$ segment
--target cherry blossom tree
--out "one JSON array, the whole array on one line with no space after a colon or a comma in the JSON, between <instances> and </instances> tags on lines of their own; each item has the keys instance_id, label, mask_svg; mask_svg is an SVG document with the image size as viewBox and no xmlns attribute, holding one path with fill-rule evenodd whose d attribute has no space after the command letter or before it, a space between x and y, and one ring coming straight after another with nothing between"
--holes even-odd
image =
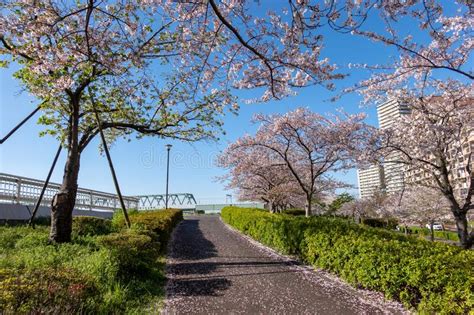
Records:
<instances>
[{"instance_id":1,"label":"cherry blossom tree","mask_svg":"<svg viewBox=\"0 0 474 315\"><path fill-rule=\"evenodd\" d=\"M45 132L56 136L68 150L62 187L54 199L52 210L52 225L50 239L55 242L69 241L71 232L71 216L75 201L81 153L98 133L94 112L98 112L109 141L133 134L169 137L191 141L214 137L221 124L220 115L228 109L234 110L238 107L232 92L234 88L264 90L259 100L279 99L295 93L298 88L319 84L333 89L333 80L345 77L335 72L337 67L321 56L322 37L318 30L325 25L342 32L355 30L362 25L370 12L376 10L383 16L411 12L415 2L409 1L398 6L389 1L371 0L351 1L327 1L291 0L272 8L263 16L252 14L254 1L230 0L226 1L208 0L190 1L156 0L101 2L95 0L68 2L24 1L2 0L0 4L0 54L7 56L0 64L16 63L20 68L15 75L22 83L25 89L41 101L42 115L40 121L47 126Z\"/></svg>"},{"instance_id":2,"label":"cherry blossom tree","mask_svg":"<svg viewBox=\"0 0 474 315\"><path fill-rule=\"evenodd\" d=\"M290 206L296 206L300 204L302 193L292 176L284 164L280 163L275 163L275 158L273 153L257 147L238 146L240 147L230 146L218 157L218 166L228 169L228 173L220 178L220 180L227 183L226 189L236 189L240 201L261 201L265 202L272 213Z\"/></svg>"},{"instance_id":3,"label":"cherry blossom tree","mask_svg":"<svg viewBox=\"0 0 474 315\"><path fill-rule=\"evenodd\" d=\"M436 189L427 187L414 187L410 187L402 192L389 197L392 199L386 203L386 207L391 214L398 219L401 224L408 225L418 225L423 226L428 223L430 227L430 237L431 241L434 241L434 235L433 224L438 221L442 221L450 218L450 204L447 198Z\"/></svg>"},{"instance_id":4,"label":"cherry blossom tree","mask_svg":"<svg viewBox=\"0 0 474 315\"><path fill-rule=\"evenodd\" d=\"M347 169L353 166L353 162L359 153L365 149L365 141L372 136L373 129L362 122L364 115L342 115L329 118L312 112L304 108L300 108L283 115L256 115L254 122L261 124L255 136L248 135L239 139L229 147L231 151L247 147L263 150L272 156L273 163L283 164L299 186L306 199L305 201L306 215L310 216L313 201L317 194L327 191L332 191L339 183L329 178L329 173Z\"/></svg>"},{"instance_id":5,"label":"cherry blossom tree","mask_svg":"<svg viewBox=\"0 0 474 315\"><path fill-rule=\"evenodd\" d=\"M458 88L470 91L474 74L470 65L474 42L472 38L474 14L471 1L461 1L453 2L449 6L439 1L406 1L402 3L391 1L382 1L383 10L379 11L385 26L379 30L359 28L353 29L352 33L386 45L395 49L399 54L387 63L382 65L366 64L356 64L352 66L367 69L373 73L369 79L361 81L356 87L348 89L362 91L365 103L382 102L389 98L421 97L431 93L436 93L439 84L443 84L446 80L455 80ZM408 32L400 26L409 23L415 28L417 32Z\"/></svg>"},{"instance_id":6,"label":"cherry blossom tree","mask_svg":"<svg viewBox=\"0 0 474 315\"><path fill-rule=\"evenodd\" d=\"M472 200L474 192L473 156L474 134L474 109L472 99L462 94L463 90L447 89L443 96L421 98L412 100L410 104L412 111L410 115L400 118L393 127L382 132L379 151L390 159L389 163L402 163L405 167L405 181L409 184L427 187L436 190L448 200L458 231L461 244L467 248L471 247L474 237L468 226L467 215L474 207ZM454 87L451 82L446 82L447 86Z\"/></svg>"},{"instance_id":7,"label":"cherry blossom tree","mask_svg":"<svg viewBox=\"0 0 474 315\"><path fill-rule=\"evenodd\" d=\"M370 218L375 218L376 214L372 201L369 199L356 199L346 203L345 202L337 212L338 214L349 217L352 217L356 223L360 223L363 219Z\"/></svg>"},{"instance_id":8,"label":"cherry blossom tree","mask_svg":"<svg viewBox=\"0 0 474 315\"><path fill-rule=\"evenodd\" d=\"M62 185L52 202L50 241L65 242L70 241L72 224L72 213L75 203L81 153L98 133L99 129L94 114L98 114L109 141L121 136L127 137L133 132L192 141L210 137L215 133L211 129L221 124L218 118L224 107L232 103L225 92L215 90L207 93L197 93L191 81L181 74L167 75L161 80L151 75L152 55L162 62L176 54L175 39L176 34L170 31L168 19L155 19L155 12L137 9L134 5L123 2L108 4L92 0L84 2L2 1L0 21L0 53L7 57L5 62L15 62L20 68L15 74L27 91L42 101L40 122L47 126L44 132L54 135L67 149L67 158Z\"/></svg>"},{"instance_id":9,"label":"cherry blossom tree","mask_svg":"<svg viewBox=\"0 0 474 315\"><path fill-rule=\"evenodd\" d=\"M0 2L0 53L5 57L0 64L5 66L12 62L20 67L15 75L26 90L40 100L42 113L40 122L47 126L44 132L57 137L68 151L61 189L53 200L50 240L54 242L66 242L70 240L72 224L72 213L75 203L81 153L99 132L94 113L98 113L109 143L118 137L129 137L133 132L139 136L150 135L193 141L215 137L221 125L222 112L238 109L231 89L263 89L261 100L278 99L295 93L294 89L316 84L324 84L331 89L331 80L341 78L335 71L336 67L320 56L321 38L316 32L317 28L293 22L299 20L294 14L287 20L274 11L263 17L252 16L247 9L253 1L119 1L108 3L95 0L69 2L4 0ZM287 8L279 11L295 10L303 12L305 4L290 2Z\"/></svg>"},{"instance_id":10,"label":"cherry blossom tree","mask_svg":"<svg viewBox=\"0 0 474 315\"><path fill-rule=\"evenodd\" d=\"M439 1L407 1L401 4L389 1L382 1L381 15L386 27L382 30L367 30L362 27L352 30L353 34L365 37L393 48L400 54L384 65L355 65L372 71L370 78L362 81L349 91L358 90L364 97L364 104L379 103L392 99L408 104L412 112L410 116L405 116L389 130L384 131L381 136L384 154L391 162L406 164L408 181L436 189L449 200L460 238L462 246L468 248L472 246L474 239L473 231L469 232L467 221L467 214L473 207L472 198L474 186L472 157L473 107L473 82L474 76L471 65L474 43L472 34L474 15L471 1L460 1L447 5ZM398 26L403 23L411 23L417 32L407 32Z\"/></svg>"}]
</instances>

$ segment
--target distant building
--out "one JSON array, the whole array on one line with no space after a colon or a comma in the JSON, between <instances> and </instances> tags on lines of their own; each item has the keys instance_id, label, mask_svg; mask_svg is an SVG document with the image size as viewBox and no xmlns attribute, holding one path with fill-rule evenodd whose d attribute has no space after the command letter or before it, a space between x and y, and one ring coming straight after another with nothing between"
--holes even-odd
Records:
<instances>
[{"instance_id":1,"label":"distant building","mask_svg":"<svg viewBox=\"0 0 474 315\"><path fill-rule=\"evenodd\" d=\"M472 124L464 134L462 134L458 141L452 142L448 147L448 158L447 162L450 169L449 178L451 183L453 183L453 188L458 198L465 198L467 194L469 185L470 174L466 171L465 167L469 162L471 170L474 170L474 160L473 156L474 150L474 121ZM425 183L433 180L431 170L427 170L417 167L419 168L408 168L405 172L405 179L407 183L414 183L414 184L423 182ZM430 156L433 161L435 156ZM469 159L471 155L471 161Z\"/></svg>"},{"instance_id":2,"label":"distant building","mask_svg":"<svg viewBox=\"0 0 474 315\"><path fill-rule=\"evenodd\" d=\"M399 153L395 153L386 157L382 166L374 166L364 169L358 170L359 194L361 198L365 198L373 196L375 192L381 192L391 193L399 191L404 187L405 183L412 183L414 184L429 181L431 177L431 170L426 170L420 167L413 168L407 167L400 163L392 162L400 159ZM460 140L452 143L449 146L448 162L450 169L450 179L459 198L465 198L469 185L468 181L471 175L463 168L471 155L470 166L472 171L474 168L474 159L472 155L474 151L474 121L464 134L460 136ZM377 106L377 110L380 130L391 128L396 120L404 115L410 114L410 109L408 104L404 104L395 100L391 100Z\"/></svg>"},{"instance_id":3,"label":"distant building","mask_svg":"<svg viewBox=\"0 0 474 315\"><path fill-rule=\"evenodd\" d=\"M404 166L405 165L391 161L395 161L400 160L400 153L395 153L386 157L383 167L384 173L385 191L388 193L396 192L402 190L404 186ZM409 104L400 103L398 100L390 100L377 106L377 110L379 123L379 128L382 130L391 128L393 125L401 116L410 114Z\"/></svg>"},{"instance_id":4,"label":"distant building","mask_svg":"<svg viewBox=\"0 0 474 315\"><path fill-rule=\"evenodd\" d=\"M397 119L404 115L410 114L410 109L408 104L402 103L396 100L390 100L377 106L377 111L379 124L379 128L383 130L390 128L394 124Z\"/></svg>"},{"instance_id":5,"label":"distant building","mask_svg":"<svg viewBox=\"0 0 474 315\"><path fill-rule=\"evenodd\" d=\"M384 172L382 165L376 165L363 169L358 169L357 172L359 192L359 197L362 199L371 197L377 193L381 191L385 191Z\"/></svg>"},{"instance_id":6,"label":"distant building","mask_svg":"<svg viewBox=\"0 0 474 315\"><path fill-rule=\"evenodd\" d=\"M396 153L386 157L384 164L377 166L375 165L368 168L358 170L358 174L359 194L360 198L367 198L372 196L377 192L385 192L390 193L400 191L404 186L404 167L401 163L390 162L397 160L399 156ZM391 128L398 118L402 116L410 113L409 106L396 100L390 100L377 106L377 111L380 130Z\"/></svg>"}]
</instances>

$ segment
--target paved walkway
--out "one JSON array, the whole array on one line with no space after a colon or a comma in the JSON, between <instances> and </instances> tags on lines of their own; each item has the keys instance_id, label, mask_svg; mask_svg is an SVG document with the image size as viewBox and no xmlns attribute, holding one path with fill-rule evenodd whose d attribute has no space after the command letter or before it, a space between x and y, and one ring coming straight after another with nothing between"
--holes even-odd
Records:
<instances>
[{"instance_id":1,"label":"paved walkway","mask_svg":"<svg viewBox=\"0 0 474 315\"><path fill-rule=\"evenodd\" d=\"M321 272L314 272L293 264L261 247L255 245L238 233L231 230L221 222L218 216L196 216L187 218L177 228L169 245L167 272L168 280L165 314L366 314L399 313L402 309L395 303L385 303L378 294L356 290L336 279Z\"/></svg>"}]
</instances>

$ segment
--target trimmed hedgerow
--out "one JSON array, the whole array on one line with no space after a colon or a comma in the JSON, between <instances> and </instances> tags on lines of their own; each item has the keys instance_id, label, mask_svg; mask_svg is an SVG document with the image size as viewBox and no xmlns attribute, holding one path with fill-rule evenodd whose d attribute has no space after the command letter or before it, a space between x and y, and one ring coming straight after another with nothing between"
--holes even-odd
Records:
<instances>
[{"instance_id":1,"label":"trimmed hedgerow","mask_svg":"<svg viewBox=\"0 0 474 315\"><path fill-rule=\"evenodd\" d=\"M474 305L474 252L446 244L429 242L384 230L361 225L337 218L317 217L310 218L276 215L258 209L227 207L222 210L221 216L225 222L266 245L276 249L285 254L298 255L301 259L317 268L322 268L338 275L354 286L380 291L388 297L401 301L405 305L423 313L454 313L463 314L472 312Z\"/></svg>"},{"instance_id":2,"label":"trimmed hedgerow","mask_svg":"<svg viewBox=\"0 0 474 315\"><path fill-rule=\"evenodd\" d=\"M0 227L0 313L51 313L55 314L86 313L107 314L111 313L146 312L143 308L161 301L164 296L164 258L162 253L170 233L182 217L182 212L174 210L139 212L132 214L134 224L130 230L112 225L110 221L92 218L80 218L74 220L74 234L72 243L54 245L48 244L48 227L40 227L33 229L22 227ZM120 215L112 221L120 223Z\"/></svg>"},{"instance_id":3,"label":"trimmed hedgerow","mask_svg":"<svg viewBox=\"0 0 474 315\"><path fill-rule=\"evenodd\" d=\"M389 229L391 230L395 230L398 225L398 220L392 218L390 219L367 218L366 218L362 220L364 224L372 227Z\"/></svg>"},{"instance_id":4,"label":"trimmed hedgerow","mask_svg":"<svg viewBox=\"0 0 474 315\"><path fill-rule=\"evenodd\" d=\"M161 243L165 246L173 229L183 218L183 214L181 210L173 209L166 209L168 210L156 211L133 211L128 215L133 226L140 228L149 230L156 233ZM115 229L123 229L125 226L125 221L123 215L120 213L113 218L112 223Z\"/></svg>"},{"instance_id":5,"label":"trimmed hedgerow","mask_svg":"<svg viewBox=\"0 0 474 315\"><path fill-rule=\"evenodd\" d=\"M79 216L73 218L73 233L79 236L83 236L104 235L110 233L112 229L112 225L110 220L105 219L91 216Z\"/></svg>"},{"instance_id":6,"label":"trimmed hedgerow","mask_svg":"<svg viewBox=\"0 0 474 315\"><path fill-rule=\"evenodd\" d=\"M291 209L286 209L281 212L284 214L285 214L297 216L305 216L305 211L304 209L290 208Z\"/></svg>"}]
</instances>

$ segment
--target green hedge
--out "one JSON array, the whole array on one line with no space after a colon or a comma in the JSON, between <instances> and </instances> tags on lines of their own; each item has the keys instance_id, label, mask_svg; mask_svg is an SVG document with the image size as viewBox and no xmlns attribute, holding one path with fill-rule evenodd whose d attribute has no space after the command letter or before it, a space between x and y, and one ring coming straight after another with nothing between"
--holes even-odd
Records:
<instances>
[{"instance_id":1,"label":"green hedge","mask_svg":"<svg viewBox=\"0 0 474 315\"><path fill-rule=\"evenodd\" d=\"M73 218L73 233L78 236L83 236L104 235L110 233L112 230L112 225L110 220L105 219L96 217L88 216L79 216Z\"/></svg>"},{"instance_id":2,"label":"green hedge","mask_svg":"<svg viewBox=\"0 0 474 315\"><path fill-rule=\"evenodd\" d=\"M297 216L305 216L306 213L304 209L290 208L291 209L286 209L281 212L284 214L285 214Z\"/></svg>"},{"instance_id":3,"label":"green hedge","mask_svg":"<svg viewBox=\"0 0 474 315\"><path fill-rule=\"evenodd\" d=\"M146 229L156 233L161 243L166 244L173 229L183 218L183 214L181 210L173 209L166 209L168 210L156 211L134 211L129 214L130 221L134 227L139 228ZM125 221L122 213L119 213L113 218L112 223L115 229L121 229L125 228Z\"/></svg>"},{"instance_id":4,"label":"green hedge","mask_svg":"<svg viewBox=\"0 0 474 315\"><path fill-rule=\"evenodd\" d=\"M221 211L222 218L225 222L266 245L276 249L285 254L297 255L306 262L317 268L322 268L338 275L354 286L383 292L386 296L400 301L405 305L423 313L451 313L464 314L473 312L474 304L474 251L463 250L455 246L439 243L434 243L402 235L397 233L356 224L337 218L315 217L307 218L276 215L256 209L227 207Z\"/></svg>"},{"instance_id":5,"label":"green hedge","mask_svg":"<svg viewBox=\"0 0 474 315\"><path fill-rule=\"evenodd\" d=\"M51 313L55 314L88 313L108 314L109 313L144 312L143 307L163 299L164 295L164 260L163 251L170 233L183 217L180 210L165 210L161 211L135 212L130 215L133 225L131 229L126 229L121 226L121 214L117 214L112 221L87 217L75 218L73 225L73 242L66 244L48 245L48 227L32 229L20 226L14 227L0 227L0 313Z\"/></svg>"},{"instance_id":6,"label":"green hedge","mask_svg":"<svg viewBox=\"0 0 474 315\"><path fill-rule=\"evenodd\" d=\"M364 224L372 227L389 229L390 230L395 230L398 225L398 220L392 218L388 219L368 218L366 218L362 220Z\"/></svg>"}]
</instances>

